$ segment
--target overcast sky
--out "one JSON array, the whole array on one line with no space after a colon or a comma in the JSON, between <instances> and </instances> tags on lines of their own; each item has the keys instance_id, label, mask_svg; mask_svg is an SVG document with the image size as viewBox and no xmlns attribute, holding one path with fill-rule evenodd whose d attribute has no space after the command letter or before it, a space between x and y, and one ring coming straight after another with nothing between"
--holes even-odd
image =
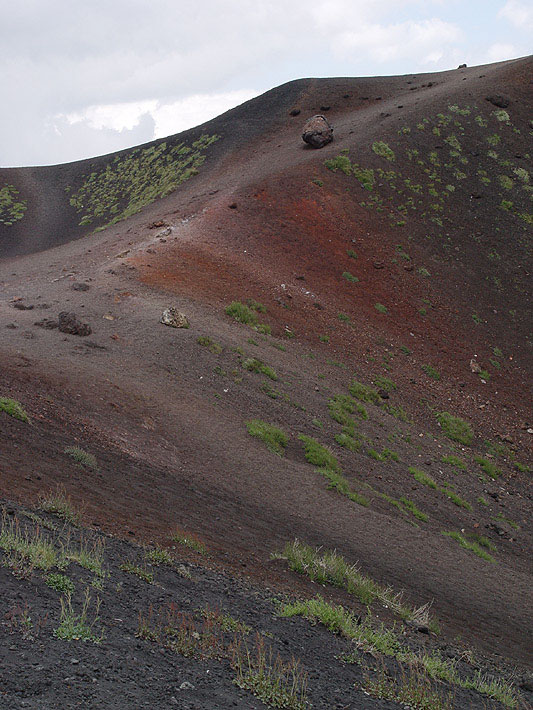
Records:
<instances>
[{"instance_id":1,"label":"overcast sky","mask_svg":"<svg viewBox=\"0 0 533 710\"><path fill-rule=\"evenodd\" d=\"M472 65L524 56L533 52L533 0L218 0L0 0L0 166L60 163L106 153L180 131L200 123L268 89L295 78L315 76L371 76L451 69L464 62Z\"/></svg>"}]
</instances>

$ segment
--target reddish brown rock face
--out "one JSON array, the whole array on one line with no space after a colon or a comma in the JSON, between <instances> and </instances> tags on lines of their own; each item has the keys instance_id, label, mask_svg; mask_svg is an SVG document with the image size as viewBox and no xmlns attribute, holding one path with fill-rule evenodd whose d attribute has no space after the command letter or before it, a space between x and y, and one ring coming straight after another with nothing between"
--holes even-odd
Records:
<instances>
[{"instance_id":1,"label":"reddish brown rock face","mask_svg":"<svg viewBox=\"0 0 533 710\"><path fill-rule=\"evenodd\" d=\"M305 125L304 125L302 137L305 142L315 148L321 148L333 141L333 129L325 117L321 115L315 115L307 121Z\"/></svg>"}]
</instances>

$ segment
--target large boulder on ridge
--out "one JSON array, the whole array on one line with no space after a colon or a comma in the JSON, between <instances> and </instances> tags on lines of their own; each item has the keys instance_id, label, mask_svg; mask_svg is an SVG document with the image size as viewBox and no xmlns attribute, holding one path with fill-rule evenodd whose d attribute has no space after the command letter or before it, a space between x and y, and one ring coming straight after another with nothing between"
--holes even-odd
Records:
<instances>
[{"instance_id":1,"label":"large boulder on ridge","mask_svg":"<svg viewBox=\"0 0 533 710\"><path fill-rule=\"evenodd\" d=\"M323 115L315 115L308 120L304 125L302 137L305 142L314 148L322 148L333 140L333 129L327 120Z\"/></svg>"}]
</instances>

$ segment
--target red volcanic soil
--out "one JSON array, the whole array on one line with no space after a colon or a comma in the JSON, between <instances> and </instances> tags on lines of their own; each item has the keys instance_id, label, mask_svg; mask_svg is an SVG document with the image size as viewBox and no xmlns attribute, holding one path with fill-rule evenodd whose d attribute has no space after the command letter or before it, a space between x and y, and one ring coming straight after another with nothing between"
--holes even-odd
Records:
<instances>
[{"instance_id":1,"label":"red volcanic soil","mask_svg":"<svg viewBox=\"0 0 533 710\"><path fill-rule=\"evenodd\" d=\"M513 197L515 212L502 208L497 175L508 167L499 163L480 188L471 176L490 147L450 105L495 122L487 95L506 94L512 126L498 150L529 172L533 60L529 59L437 74L375 79L302 80L276 89L201 127L201 132L220 135L199 172L176 191L104 232L84 235L75 215L60 207L64 185L89 169L87 162L44 169L0 171L0 178L28 186L28 215L3 239L0 266L0 395L20 400L32 420L28 425L0 413L0 496L25 503L59 483L86 509L86 520L111 533L166 544L176 526L203 538L215 554L212 563L282 588L314 593L316 587L270 560L270 554L292 538L336 549L378 581L406 591L410 600L421 604L432 600L447 638L462 634L487 653L495 652L518 664L527 662L531 633L530 500L531 420L530 261L531 226L517 215L521 197ZM468 163L468 177L456 179L440 230L421 215L431 211L431 199L426 196L403 224L391 183L421 170L407 159L402 140L422 155L449 149L442 135L415 128L440 113L449 115ZM369 419L356 422L364 445L354 453L335 442L342 427L329 416L328 399L346 393L353 378L370 386L380 376L396 385L378 404L365 404ZM306 461L298 435L313 436L333 450L351 487L369 498L368 508L328 488L324 476ZM299 136L303 120L328 104L336 141L319 152L305 147ZM323 162L347 154L353 165L397 172L382 189L369 193L354 176L329 170ZM245 421L260 418L285 430L291 439L282 459L247 434ZM260 320L272 328L266 337L224 314L229 302L253 299L267 307ZM92 334L83 339L35 324L68 309L92 326ZM444 410L468 420L475 434L470 447L445 438L435 415ZM481 559L441 533L483 534L496 548L493 563ZM163 309L172 304L187 314L192 327L176 331L158 323ZM63 453L74 444L97 456L99 471L81 468ZM418 524L384 497L412 499L429 519ZM256 356L277 371L277 382L243 368L244 361ZM390 164L371 149L374 142L385 141L397 154ZM439 490L422 485L408 468L420 468L437 482ZM399 460L377 461L369 451L394 450ZM499 470L496 479L484 474L476 457L485 459ZM204 335L223 346L218 354L196 343ZM466 470L456 469L441 458L452 453L465 461ZM369 195L383 194L384 211L368 207ZM471 359L490 372L488 381L470 370ZM446 486L467 502L462 508L447 497ZM198 137L200 129L179 136L180 141Z\"/></svg>"}]
</instances>

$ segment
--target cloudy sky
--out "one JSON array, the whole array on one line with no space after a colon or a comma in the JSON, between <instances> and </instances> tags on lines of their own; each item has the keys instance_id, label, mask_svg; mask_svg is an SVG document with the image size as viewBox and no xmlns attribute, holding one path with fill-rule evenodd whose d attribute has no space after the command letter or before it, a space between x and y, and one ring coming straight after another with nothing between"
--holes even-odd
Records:
<instances>
[{"instance_id":1,"label":"cloudy sky","mask_svg":"<svg viewBox=\"0 0 533 710\"><path fill-rule=\"evenodd\" d=\"M472 65L524 56L532 52L533 0L223 0L0 0L0 98L3 108L0 114L0 166L58 163L106 153L180 131L200 123L268 89L295 78L315 76L371 76L451 69L464 62Z\"/></svg>"}]
</instances>

